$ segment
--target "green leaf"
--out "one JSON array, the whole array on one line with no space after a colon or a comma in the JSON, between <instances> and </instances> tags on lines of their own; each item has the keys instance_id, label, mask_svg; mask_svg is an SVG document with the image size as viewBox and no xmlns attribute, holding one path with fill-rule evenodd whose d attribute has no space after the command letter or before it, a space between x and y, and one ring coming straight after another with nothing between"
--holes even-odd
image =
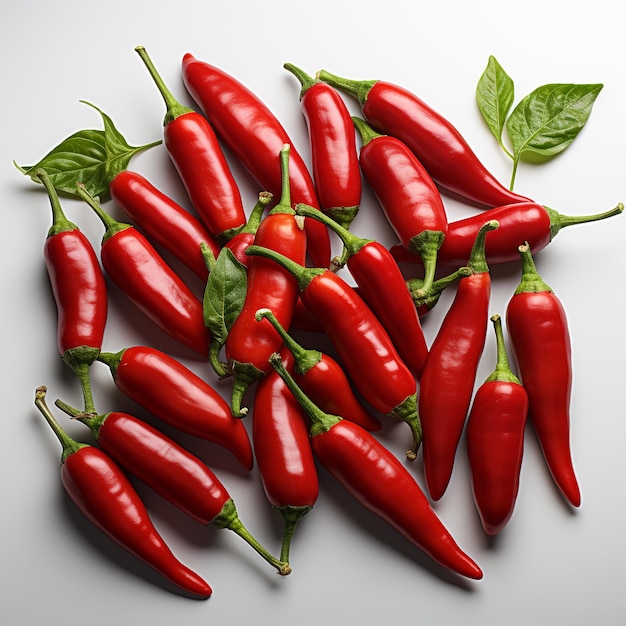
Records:
<instances>
[{"instance_id":1,"label":"green leaf","mask_svg":"<svg viewBox=\"0 0 626 626\"><path fill-rule=\"evenodd\" d=\"M476 90L476 98L479 109L485 121L500 145L508 152L502 141L502 134L506 119L514 100L514 85L513 81L501 66L493 55L491 55L486 68L480 78Z\"/></svg>"},{"instance_id":2,"label":"green leaf","mask_svg":"<svg viewBox=\"0 0 626 626\"><path fill-rule=\"evenodd\" d=\"M65 139L33 166L17 166L23 173L30 176L35 182L40 182L34 173L39 168L45 168L56 190L70 194L76 194L77 183L81 183L92 197L100 197L108 194L110 184L119 173L127 168L133 156L151 147L161 144L161 140L140 146L130 146L114 124L110 117L93 104L81 100L99 112L103 120L104 130L81 130Z\"/></svg>"},{"instance_id":3,"label":"green leaf","mask_svg":"<svg viewBox=\"0 0 626 626\"><path fill-rule=\"evenodd\" d=\"M602 84L548 84L533 91L516 106L506 123L507 132L512 142L516 161L522 158L528 153L534 153L548 158L563 151L572 143L587 121L596 98L603 86Z\"/></svg>"}]
</instances>

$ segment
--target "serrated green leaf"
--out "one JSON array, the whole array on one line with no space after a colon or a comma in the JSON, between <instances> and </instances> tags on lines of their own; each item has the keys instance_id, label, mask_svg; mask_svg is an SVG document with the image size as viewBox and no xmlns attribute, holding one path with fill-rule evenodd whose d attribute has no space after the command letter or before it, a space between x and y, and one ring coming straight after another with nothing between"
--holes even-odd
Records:
<instances>
[{"instance_id":1,"label":"serrated green leaf","mask_svg":"<svg viewBox=\"0 0 626 626\"><path fill-rule=\"evenodd\" d=\"M566 149L574 140L587 122L593 105L603 85L599 84L549 84L538 88L525 97L515 108L506 123L507 131L512 143L516 160L522 159L525 153L534 153L549 157L556 155Z\"/></svg>"},{"instance_id":2,"label":"serrated green leaf","mask_svg":"<svg viewBox=\"0 0 626 626\"><path fill-rule=\"evenodd\" d=\"M502 134L506 119L514 100L514 82L501 66L493 55L490 55L486 68L480 78L476 90L476 98L479 109L485 121L500 145L508 152L502 141Z\"/></svg>"}]
</instances>

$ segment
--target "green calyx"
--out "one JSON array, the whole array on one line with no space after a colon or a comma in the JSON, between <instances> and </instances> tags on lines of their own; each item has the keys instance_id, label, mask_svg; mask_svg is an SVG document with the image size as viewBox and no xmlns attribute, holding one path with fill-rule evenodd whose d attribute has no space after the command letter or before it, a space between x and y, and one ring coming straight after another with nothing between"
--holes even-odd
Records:
<instances>
[{"instance_id":1,"label":"green calyx","mask_svg":"<svg viewBox=\"0 0 626 626\"><path fill-rule=\"evenodd\" d=\"M424 230L411 238L408 244L408 249L412 252L417 254L421 257L424 270L424 277L422 287L423 294L429 294L432 288L434 282L436 270L438 252L442 244L445 236L442 231Z\"/></svg>"},{"instance_id":2,"label":"green calyx","mask_svg":"<svg viewBox=\"0 0 626 626\"><path fill-rule=\"evenodd\" d=\"M183 105L175 98L156 69L146 50L143 46L137 46L135 49L146 66L162 96L165 102L167 109L164 120L164 126L181 116L190 113L196 113L193 109Z\"/></svg>"},{"instance_id":3,"label":"green calyx","mask_svg":"<svg viewBox=\"0 0 626 626\"><path fill-rule=\"evenodd\" d=\"M78 346L78 347L66 350L62 356L63 361L73 372L76 376L81 386L84 403L84 411L91 414L95 413L90 374L91 366L97 359L100 353L100 349L87 346Z\"/></svg>"},{"instance_id":4,"label":"green calyx","mask_svg":"<svg viewBox=\"0 0 626 626\"><path fill-rule=\"evenodd\" d=\"M312 506L287 506L275 507L283 520L283 533L280 558L281 561L288 563L290 558L290 547L297 526L302 518L312 510Z\"/></svg>"},{"instance_id":5,"label":"green calyx","mask_svg":"<svg viewBox=\"0 0 626 626\"><path fill-rule=\"evenodd\" d=\"M47 172L42 168L38 168L34 174L41 182L45 188L48 195L52 210L53 220L52 224L46 236L50 237L60 233L74 230L78 230L78 226L67 218L63 211L58 194Z\"/></svg>"},{"instance_id":6,"label":"green calyx","mask_svg":"<svg viewBox=\"0 0 626 626\"><path fill-rule=\"evenodd\" d=\"M231 530L245 541L260 555L283 576L290 574L292 570L288 562L276 558L272 555L252 535L242 523L233 500L230 497L224 504L219 514L211 521L211 525L217 528Z\"/></svg>"},{"instance_id":7,"label":"green calyx","mask_svg":"<svg viewBox=\"0 0 626 626\"><path fill-rule=\"evenodd\" d=\"M100 219L106 229L101 242L104 242L112 237L116 234L122 231L133 227L131 224L120 222L116 220L102 209L101 205L99 203L86 189L82 184L77 184L77 195L85 201L94 211Z\"/></svg>"},{"instance_id":8,"label":"green calyx","mask_svg":"<svg viewBox=\"0 0 626 626\"><path fill-rule=\"evenodd\" d=\"M298 385L286 369L279 354L275 353L270 356L269 361L273 368L282 378L311 421L310 433L312 437L326 432L343 419L341 416L329 414L320 409L304 392Z\"/></svg>"},{"instance_id":9,"label":"green calyx","mask_svg":"<svg viewBox=\"0 0 626 626\"><path fill-rule=\"evenodd\" d=\"M366 121L356 116L352 116L351 118L355 127L359 134L363 146L367 145L371 141L379 137L382 137L383 135L374 130Z\"/></svg>"},{"instance_id":10,"label":"green calyx","mask_svg":"<svg viewBox=\"0 0 626 626\"><path fill-rule=\"evenodd\" d=\"M496 220L490 220L484 224L479 230L476 236L467 265L471 269L473 273L483 273L489 271L485 253L485 243L487 233L498 228L500 223Z\"/></svg>"},{"instance_id":11,"label":"green calyx","mask_svg":"<svg viewBox=\"0 0 626 626\"><path fill-rule=\"evenodd\" d=\"M495 313L491 318L495 333L496 338L497 360L494 371L486 378L485 382L507 382L521 384L520 380L513 372L510 366L503 333L501 316Z\"/></svg>"},{"instance_id":12,"label":"green calyx","mask_svg":"<svg viewBox=\"0 0 626 626\"><path fill-rule=\"evenodd\" d=\"M526 243L518 247L521 258L522 266L522 274L520 282L514 293L516 295L523 293L531 293L552 292L551 288L542 278L538 272L535 264L529 244Z\"/></svg>"},{"instance_id":13,"label":"green calyx","mask_svg":"<svg viewBox=\"0 0 626 626\"><path fill-rule=\"evenodd\" d=\"M108 366L114 379L116 378L117 370L121 362L123 356L126 349L123 349L116 353L108 352L100 352L96 360Z\"/></svg>"},{"instance_id":14,"label":"green calyx","mask_svg":"<svg viewBox=\"0 0 626 626\"><path fill-rule=\"evenodd\" d=\"M421 423L418 412L417 401L417 394L412 394L406 398L387 415L397 421L407 422L413 437L413 444L411 448L407 450L406 455L407 459L411 461L415 460L422 440L422 432Z\"/></svg>"},{"instance_id":15,"label":"green calyx","mask_svg":"<svg viewBox=\"0 0 626 626\"><path fill-rule=\"evenodd\" d=\"M472 269L466 266L462 266L453 272L445 276L434 281L428 294L423 289L424 279L420 277L409 278L405 282L415 305L418 309L424 305L430 310L436 305L441 295L446 288L459 280L464 276L468 276L472 274Z\"/></svg>"},{"instance_id":16,"label":"green calyx","mask_svg":"<svg viewBox=\"0 0 626 626\"><path fill-rule=\"evenodd\" d=\"M552 240L562 228L573 225L582 224L601 220L621 214L624 209L624 205L620 201L613 209L595 214L580 216L569 216L561 214L554 210L548 207L544 207L550 219L550 239Z\"/></svg>"},{"instance_id":17,"label":"green calyx","mask_svg":"<svg viewBox=\"0 0 626 626\"><path fill-rule=\"evenodd\" d=\"M306 91L314 85L321 82L321 81L311 76L298 67L290 63L285 63L282 67L291 73L299 80L301 87L300 95L299 96L301 100Z\"/></svg>"},{"instance_id":18,"label":"green calyx","mask_svg":"<svg viewBox=\"0 0 626 626\"><path fill-rule=\"evenodd\" d=\"M250 386L255 382L263 378L266 374L251 363L243 363L230 359L228 366L233 378L233 384L231 394L231 409L233 416L240 418L246 416L248 412L248 408L242 406L243 397Z\"/></svg>"},{"instance_id":19,"label":"green calyx","mask_svg":"<svg viewBox=\"0 0 626 626\"><path fill-rule=\"evenodd\" d=\"M365 103L369 93L378 80L357 80L349 79L335 75L325 70L321 70L317 72L317 78L322 81L357 99L362 107Z\"/></svg>"}]
</instances>

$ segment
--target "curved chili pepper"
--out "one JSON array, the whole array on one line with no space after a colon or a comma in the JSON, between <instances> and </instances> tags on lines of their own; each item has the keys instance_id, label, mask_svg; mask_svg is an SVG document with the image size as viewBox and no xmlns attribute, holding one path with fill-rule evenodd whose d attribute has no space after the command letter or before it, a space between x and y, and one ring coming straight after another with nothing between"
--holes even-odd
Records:
<instances>
[{"instance_id":1,"label":"curved chili pepper","mask_svg":"<svg viewBox=\"0 0 626 626\"><path fill-rule=\"evenodd\" d=\"M295 359L292 374L303 390L321 409L327 412L346 416L367 430L374 431L381 429L381 423L366 411L355 395L350 382L338 362L329 355L317 350L307 349L297 343L293 337L282 327L276 317L270 309L260 309L255 316L257 320L266 319L271 322L282 339L286 347Z\"/></svg>"},{"instance_id":2,"label":"curved chili pepper","mask_svg":"<svg viewBox=\"0 0 626 626\"><path fill-rule=\"evenodd\" d=\"M461 575L474 579L481 579L483 574L478 565L460 548L431 507L425 495L414 478L400 461L371 434L357 424L339 416L326 413L314 404L297 384L281 362L279 354L271 356L271 364L284 380L311 420L311 443L315 456L340 484L364 506L390 524L408 540L442 566Z\"/></svg>"},{"instance_id":3,"label":"curved chili pepper","mask_svg":"<svg viewBox=\"0 0 626 626\"><path fill-rule=\"evenodd\" d=\"M259 383L255 392L252 415L253 425L252 434L255 456L264 491L270 503L276 510L283 520L283 535L280 560L289 563L290 548L296 528L303 517L311 511L319 496L319 478L309 438L309 432L306 415L280 376L273 369ZM294 357L286 348L281 353L285 361L285 366L291 371L294 364Z\"/></svg>"},{"instance_id":4,"label":"curved chili pepper","mask_svg":"<svg viewBox=\"0 0 626 626\"><path fill-rule=\"evenodd\" d=\"M421 427L417 407L417 380L402 360L383 326L356 291L337 274L325 268L307 268L274 251L254 244L248 248L247 254L267 257L290 271L297 280L301 300L319 321L336 351L348 377L365 401L375 409L396 420L406 422L412 433L412 446L406 453L408 459L415 460L421 441Z\"/></svg>"},{"instance_id":5,"label":"curved chili pepper","mask_svg":"<svg viewBox=\"0 0 626 626\"><path fill-rule=\"evenodd\" d=\"M359 81L342 78L322 70L317 74L320 79L359 100L364 117L380 132L396 137L405 143L415 154L439 186L473 203L490 207L530 200L506 188L488 171L459 132L450 122L415 95L404 88L381 80Z\"/></svg>"},{"instance_id":6,"label":"curved chili pepper","mask_svg":"<svg viewBox=\"0 0 626 626\"><path fill-rule=\"evenodd\" d=\"M129 473L140 480L162 497L201 524L231 530L239 536L283 576L292 572L287 562L280 561L271 555L251 534L240 519L234 502L227 490L211 469L197 457L155 428L130 414L117 411L96 415L85 415L58 399L55 404L70 416L77 419L89 427L100 448Z\"/></svg>"},{"instance_id":7,"label":"curved chili pepper","mask_svg":"<svg viewBox=\"0 0 626 626\"><path fill-rule=\"evenodd\" d=\"M476 391L467 423L467 449L472 485L473 496L484 531L489 535L497 535L511 519L519 489L519 480L523 454L525 425L528 411L528 395L517 376L511 371L503 335L501 317L497 314L490 317L496 333L497 351L497 362L494 370Z\"/></svg>"},{"instance_id":8,"label":"curved chili pepper","mask_svg":"<svg viewBox=\"0 0 626 626\"><path fill-rule=\"evenodd\" d=\"M577 216L563 215L552 209L536 203L528 202L497 207L466 218L449 222L446 237L438 253L438 263L447 266L456 266L464 264L468 256L478 231L486 219L493 219L499 222L499 228L489 239L486 244L486 258L490 265L515 261L519 259L518 247L521 241L527 241L534 254L544 249L564 227L596 221L608 218L622 213L625 207L621 202L613 209L593 215ZM391 247L391 253L398 262L408 262L421 263L419 256L410 252L405 246L398 245Z\"/></svg>"},{"instance_id":9,"label":"curved chili pepper","mask_svg":"<svg viewBox=\"0 0 626 626\"><path fill-rule=\"evenodd\" d=\"M522 275L520 283L507 306L506 316L509 334L520 377L529 397L529 419L536 433L548 467L557 486L568 501L575 507L580 506L581 500L580 490L573 466L570 445L570 409L572 374L571 341L566 313L561 301L538 273L529 246L525 244L519 247L522 263Z\"/></svg>"},{"instance_id":10,"label":"curved chili pepper","mask_svg":"<svg viewBox=\"0 0 626 626\"><path fill-rule=\"evenodd\" d=\"M280 349L282 341L269 324L258 324L254 318L258 308L267 307L275 311L284 326L289 328L298 296L298 287L295 278L285 269L265 259L257 258L249 260L246 296L241 311L229 331L224 345L228 366L233 376L233 385L231 397L231 408L235 416L245 415L247 408L241 406L243 396L250 385L264 376L271 370L267 359L273 352ZM304 263L306 252L306 235L297 216L291 206L288 167L290 160L290 147L287 143L280 151L281 170L284 174L284 183L280 201L261 222L255 237L256 245L267 246L299 263Z\"/></svg>"},{"instance_id":11,"label":"curved chili pepper","mask_svg":"<svg viewBox=\"0 0 626 626\"><path fill-rule=\"evenodd\" d=\"M303 159L297 151L284 128L277 118L261 100L239 81L221 69L199 60L188 52L182 59L183 80L192 97L199 105L218 135L263 189L270 191L277 198L282 188L282 172L276 164L276 156L285 144L292 145L289 168L292 201L305 203L318 207L319 203L312 178ZM331 253L329 234L322 224L311 220L305 223L308 244L307 251L314 265L328 268Z\"/></svg>"},{"instance_id":12,"label":"curved chili pepper","mask_svg":"<svg viewBox=\"0 0 626 626\"><path fill-rule=\"evenodd\" d=\"M143 176L136 172L126 170L119 173L113 180L110 186L110 194L112 199L132 221L134 225L152 241L156 243L180 261L201 279L206 281L208 271L200 250L200 244L205 243L216 257L219 253L219 248L212 236L198 219L171 198L158 189Z\"/></svg>"},{"instance_id":13,"label":"curved chili pepper","mask_svg":"<svg viewBox=\"0 0 626 626\"><path fill-rule=\"evenodd\" d=\"M137 308L165 333L203 356L207 356L210 339L210 335L204 324L202 303L182 280L167 264L144 235L132 225L119 222L106 213L95 199L83 188L79 186L77 193L96 213L105 227L101 250L101 260L107 274Z\"/></svg>"},{"instance_id":14,"label":"curved chili pepper","mask_svg":"<svg viewBox=\"0 0 626 626\"><path fill-rule=\"evenodd\" d=\"M362 184L355 133L350 114L343 100L336 90L327 84L308 75L301 69L290 63L285 63L283 67L292 73L301 83L300 101L307 125L310 143L313 179L322 211L347 229L357 214L361 200Z\"/></svg>"},{"instance_id":15,"label":"curved chili pepper","mask_svg":"<svg viewBox=\"0 0 626 626\"><path fill-rule=\"evenodd\" d=\"M94 412L94 408L89 371L91 365L96 359L101 349L108 315L108 303L106 283L95 252L87 237L64 214L58 195L46 172L40 169L35 173L46 189L52 209L53 221L48 231L44 247L44 258L57 310L57 346L63 360L75 373L81 385L86 412Z\"/></svg>"},{"instance_id":16,"label":"curved chili pepper","mask_svg":"<svg viewBox=\"0 0 626 626\"><path fill-rule=\"evenodd\" d=\"M431 288L427 294L423 290L424 279L420 277L412 277L405 280L405 283L408 289L418 313L421 318L431 311L438 302L443 291L464 276L469 276L472 272L471 267L463 266L453 272L434 281Z\"/></svg>"},{"instance_id":17,"label":"curved chili pepper","mask_svg":"<svg viewBox=\"0 0 626 626\"><path fill-rule=\"evenodd\" d=\"M338 235L343 244L343 253L336 263L340 267L346 264L359 289L359 294L379 319L392 340L401 358L417 378L421 376L428 354L428 348L417 311L401 270L387 248L377 241L358 237L326 215L302 205L296 205L297 214L318 219Z\"/></svg>"},{"instance_id":18,"label":"curved chili pepper","mask_svg":"<svg viewBox=\"0 0 626 626\"><path fill-rule=\"evenodd\" d=\"M118 389L126 396L134 401L163 422L185 433L219 445L230 451L247 471L251 470L253 465L252 446L242 421L232 416L228 404L216 390L204 380L177 360L165 353L153 348L142 346L133 346L114 353L102 352L97 359L108 366Z\"/></svg>"},{"instance_id":19,"label":"curved chili pepper","mask_svg":"<svg viewBox=\"0 0 626 626\"><path fill-rule=\"evenodd\" d=\"M61 481L68 495L87 519L123 548L153 568L177 586L200 598L207 598L213 593L208 583L178 560L174 555L154 526L140 497L122 470L110 457L97 447L76 442L63 431L45 402L46 387L39 387L36 392L35 403L59 440L63 448L61 464Z\"/></svg>"},{"instance_id":20,"label":"curved chili pepper","mask_svg":"<svg viewBox=\"0 0 626 626\"><path fill-rule=\"evenodd\" d=\"M189 195L191 201L199 216L213 237L222 244L245 224L246 217L239 189L230 169L213 128L203 115L177 101L165 84L142 46L134 48L145 64L165 102L167 110L164 120L164 138L166 147L171 158Z\"/></svg>"},{"instance_id":21,"label":"curved chili pepper","mask_svg":"<svg viewBox=\"0 0 626 626\"><path fill-rule=\"evenodd\" d=\"M362 171L380 203L389 223L404 246L421 257L425 271L423 290L427 293L431 288L435 273L438 252L446 235L448 224L445 208L440 194L432 179L415 156L404 143L392 136L379 134L361 119L354 117L354 123L362 138L362 145L359 157Z\"/></svg>"},{"instance_id":22,"label":"curved chili pepper","mask_svg":"<svg viewBox=\"0 0 626 626\"><path fill-rule=\"evenodd\" d=\"M488 312L491 290L491 278L484 254L486 234L499 226L497 222L491 221L484 224L477 237L467 265L473 272L459 280L455 297L431 346L427 363L420 381L419 409L423 432L423 456L425 477L428 490L433 500L439 500L445 492L452 474L456 451L460 440L472 398L478 366L484 347L489 316Z\"/></svg>"}]
</instances>

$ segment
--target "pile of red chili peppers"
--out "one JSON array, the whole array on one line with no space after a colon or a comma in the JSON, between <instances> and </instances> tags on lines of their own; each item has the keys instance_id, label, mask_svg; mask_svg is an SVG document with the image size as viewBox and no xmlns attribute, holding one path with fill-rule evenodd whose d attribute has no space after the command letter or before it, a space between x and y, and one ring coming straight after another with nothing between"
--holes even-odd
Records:
<instances>
[{"instance_id":1,"label":"pile of red chili peppers","mask_svg":"<svg viewBox=\"0 0 626 626\"><path fill-rule=\"evenodd\" d=\"M213 590L203 578L177 559L159 534L128 476L137 478L201 524L233 530L282 576L291 573L290 552L299 522L314 509L319 493L318 466L322 466L359 502L446 569L473 580L484 577L481 568L456 542L431 505L446 493L461 442L465 440L476 512L487 535L501 533L513 516L519 488L526 426L532 424L555 484L572 508L582 504L570 448L571 342L566 313L555 291L540 277L532 257L546 247L562 227L619 215L624 206L592 216L568 217L501 186L450 122L405 88L379 80L355 82L320 70L315 78L289 62L283 67L299 80L301 106L311 139L305 156L298 153L284 127L262 100L227 72L187 53L182 60L182 78L198 110L182 105L165 84L143 46L136 49L164 100L163 145L188 195L188 210L136 171L121 171L109 185L111 203L128 218L119 222L76 180L76 196L94 211L105 225L99 252L66 215L50 175L41 168L27 173L46 188L53 217L43 251L58 315L57 349L79 382L84 404L79 410L58 399L55 407L89 427L90 444L70 439L45 401L46 387L37 387L34 402L62 444L61 480L70 498L92 523L191 597L208 598ZM244 527L231 496L209 465L163 432L158 423L225 448L248 473L255 466L268 501L283 521L283 540L276 557ZM160 345L133 345L106 352L103 347L111 289L119 290L163 337L180 343L208 366L200 376ZM369 185L398 240L391 249L349 231L358 214L363 184ZM154 424L120 410L97 411L90 371L105 365L117 390L155 418ZM505 312L491 311L491 264L518 263L521 277ZM248 171L259 187L259 203L247 211L224 149ZM455 294L432 343L428 345L421 323L446 288ZM376 434L388 419L403 422L408 427L406 456L385 446ZM477 377L491 321L497 338L494 372L482 382ZM448 220L444 199L447 192L467 200L477 214L459 221ZM160 253L164 249L206 285L199 295ZM230 402L217 391L218 380L232 380ZM363 116L351 116L345 97L356 97ZM423 451L423 476L412 461ZM342 253L331 259L332 241L341 246Z\"/></svg>"}]
</instances>

